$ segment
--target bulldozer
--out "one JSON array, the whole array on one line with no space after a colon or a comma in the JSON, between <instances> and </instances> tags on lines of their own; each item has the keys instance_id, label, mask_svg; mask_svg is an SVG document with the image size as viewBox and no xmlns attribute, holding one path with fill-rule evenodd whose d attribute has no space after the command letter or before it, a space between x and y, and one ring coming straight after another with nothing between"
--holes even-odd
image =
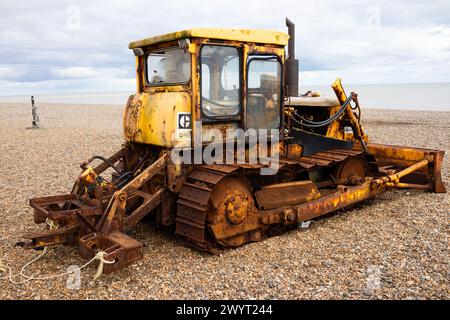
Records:
<instances>
[{"instance_id":1,"label":"bulldozer","mask_svg":"<svg viewBox=\"0 0 450 320\"><path fill-rule=\"evenodd\" d=\"M216 253L298 228L299 224L349 207L395 188L419 189L437 193L447 192L440 176L444 151L372 143L361 125L361 110L356 93L346 94L339 78L331 85L337 97L327 97L311 92L299 94L299 62L295 57L295 25L286 18L287 31L199 28L149 37L129 44L136 60L136 92L127 99L123 117L124 142L121 149L109 157L95 156L81 163L81 171L69 194L30 199L30 205L34 210L34 222L40 224L51 222L52 228L24 234L23 248L35 250L54 245L77 246L82 257L90 260L100 249L108 262L103 269L106 274L122 269L143 258L143 244L129 235L130 231L145 218L163 226L170 226L184 243L199 250Z\"/></svg>"}]
</instances>

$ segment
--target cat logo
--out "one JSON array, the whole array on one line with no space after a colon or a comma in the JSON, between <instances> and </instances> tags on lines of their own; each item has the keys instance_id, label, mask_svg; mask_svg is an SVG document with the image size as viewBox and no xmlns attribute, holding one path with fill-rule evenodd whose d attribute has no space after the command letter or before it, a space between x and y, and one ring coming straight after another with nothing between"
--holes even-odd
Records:
<instances>
[{"instance_id":1,"label":"cat logo","mask_svg":"<svg viewBox=\"0 0 450 320\"><path fill-rule=\"evenodd\" d=\"M178 113L178 129L191 129L191 114L189 113Z\"/></svg>"}]
</instances>

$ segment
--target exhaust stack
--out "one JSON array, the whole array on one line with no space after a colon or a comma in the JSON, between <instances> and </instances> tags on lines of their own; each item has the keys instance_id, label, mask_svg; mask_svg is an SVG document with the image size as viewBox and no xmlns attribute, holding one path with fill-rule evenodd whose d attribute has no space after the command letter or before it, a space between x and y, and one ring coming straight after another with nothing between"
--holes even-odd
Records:
<instances>
[{"instance_id":1,"label":"exhaust stack","mask_svg":"<svg viewBox=\"0 0 450 320\"><path fill-rule=\"evenodd\" d=\"M287 96L298 96L299 87L298 89L299 81L299 61L295 57L295 24L286 17L286 25L288 28L289 39L288 46L288 57L286 61L286 84L288 88Z\"/></svg>"}]
</instances>

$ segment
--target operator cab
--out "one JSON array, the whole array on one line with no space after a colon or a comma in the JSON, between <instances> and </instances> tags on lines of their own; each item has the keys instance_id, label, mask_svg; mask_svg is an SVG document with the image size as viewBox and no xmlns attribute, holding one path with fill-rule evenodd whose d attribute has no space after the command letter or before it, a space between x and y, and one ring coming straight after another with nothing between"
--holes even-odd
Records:
<instances>
[{"instance_id":1,"label":"operator cab","mask_svg":"<svg viewBox=\"0 0 450 320\"><path fill-rule=\"evenodd\" d=\"M285 59L285 49L289 36L283 32L259 30L215 29L193 29L145 39L133 42L129 46L134 52L137 58L137 92L128 103L125 119L125 137L129 141L168 147L179 145L180 139L186 141L192 139L193 121L201 121L203 134L215 129L223 130L230 129L280 129L282 125L283 85L283 66ZM190 129L180 125L180 117L189 117ZM135 110L139 104L139 113ZM186 132L191 129L190 136ZM155 130L164 127L164 130Z\"/></svg>"}]
</instances>

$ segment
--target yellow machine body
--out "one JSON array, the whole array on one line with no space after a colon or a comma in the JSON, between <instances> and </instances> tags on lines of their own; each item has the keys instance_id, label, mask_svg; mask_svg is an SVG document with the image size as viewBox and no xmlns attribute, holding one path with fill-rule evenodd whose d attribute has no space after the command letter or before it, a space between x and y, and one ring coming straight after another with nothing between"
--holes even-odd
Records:
<instances>
[{"instance_id":1,"label":"yellow machine body","mask_svg":"<svg viewBox=\"0 0 450 320\"><path fill-rule=\"evenodd\" d=\"M191 134L189 130L177 130L178 116L191 112L191 96L186 92L155 92L153 93L144 93L135 95L130 98L125 109L124 122L124 134L127 141L139 143L155 145L165 147L172 147L176 145L182 146L190 146ZM184 141L188 141L187 145Z\"/></svg>"}]
</instances>

